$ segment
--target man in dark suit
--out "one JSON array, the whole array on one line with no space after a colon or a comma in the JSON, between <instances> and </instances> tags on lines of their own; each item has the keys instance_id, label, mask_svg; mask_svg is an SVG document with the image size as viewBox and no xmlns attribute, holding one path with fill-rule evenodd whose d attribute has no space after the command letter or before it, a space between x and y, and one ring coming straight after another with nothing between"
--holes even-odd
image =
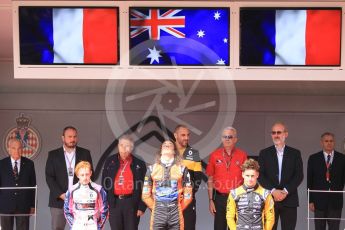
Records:
<instances>
[{"instance_id":1,"label":"man in dark suit","mask_svg":"<svg viewBox=\"0 0 345 230\"><path fill-rule=\"evenodd\" d=\"M271 135L274 145L260 151L259 158L260 169L259 182L266 189L270 190L275 202L275 223L273 229L277 229L277 224L280 216L282 230L291 230L295 229L297 220L297 208L299 205L298 193L297 189L303 179L303 164L300 151L294 148L285 145L285 141L288 136L288 131L286 126L282 122L277 122L272 126Z\"/></svg>"},{"instance_id":2,"label":"man in dark suit","mask_svg":"<svg viewBox=\"0 0 345 230\"><path fill-rule=\"evenodd\" d=\"M36 178L34 164L30 159L21 156L22 152L22 145L20 141L16 139L11 139L8 144L8 151L10 156L5 158L0 161L0 187L32 187L36 186ZM0 214L35 214L35 189L17 189L9 190L0 190ZM14 218L16 222L16 230L29 230L29 216L5 216L1 216L1 230L12 230L14 225Z\"/></svg>"},{"instance_id":3,"label":"man in dark suit","mask_svg":"<svg viewBox=\"0 0 345 230\"><path fill-rule=\"evenodd\" d=\"M63 210L64 201L67 190L71 189L72 185L78 182L78 178L74 175L74 169L75 165L81 161L88 161L92 166L92 159L89 150L77 146L78 139L76 127L68 126L64 128L62 138L63 146L57 149L53 150L48 153L48 158L46 164L45 172L46 176L46 181L48 185L50 191L49 200L49 205L51 213L52 221L52 230L64 230L66 222L64 215Z\"/></svg>"},{"instance_id":4,"label":"man in dark suit","mask_svg":"<svg viewBox=\"0 0 345 230\"><path fill-rule=\"evenodd\" d=\"M334 150L335 142L333 133L326 132L321 135L321 146L323 150L310 156L308 160L307 177L307 186L309 190L341 191L343 190L345 181L345 156L342 154ZM310 192L309 201L309 209L313 212L315 212L315 218L341 218L343 203L343 193L314 192ZM339 230L340 220L315 219L315 230L326 230L326 222L328 225L328 230Z\"/></svg>"},{"instance_id":5,"label":"man in dark suit","mask_svg":"<svg viewBox=\"0 0 345 230\"><path fill-rule=\"evenodd\" d=\"M122 136L119 140L118 147L119 153L108 157L104 165L102 176L103 187L107 193L110 214L109 219L111 229L115 230L137 230L140 218L144 213L147 207L141 199L141 197L144 179L146 172L146 166L143 161L132 155L134 144L132 140L129 136Z\"/></svg>"}]
</instances>

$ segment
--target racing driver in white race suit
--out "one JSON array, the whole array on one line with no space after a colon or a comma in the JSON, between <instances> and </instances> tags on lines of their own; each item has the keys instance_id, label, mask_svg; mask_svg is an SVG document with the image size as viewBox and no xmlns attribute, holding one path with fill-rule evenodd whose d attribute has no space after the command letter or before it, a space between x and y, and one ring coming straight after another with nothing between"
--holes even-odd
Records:
<instances>
[{"instance_id":1,"label":"racing driver in white race suit","mask_svg":"<svg viewBox=\"0 0 345 230\"><path fill-rule=\"evenodd\" d=\"M71 230L99 230L103 229L105 223L108 217L108 209L109 211L105 190L99 185L91 181L91 176L92 172L90 163L82 160L81 162L79 162L75 168L75 172L80 181L77 184L73 185L72 189L66 193L66 196L64 204L64 213L67 221L71 227Z\"/></svg>"}]
</instances>

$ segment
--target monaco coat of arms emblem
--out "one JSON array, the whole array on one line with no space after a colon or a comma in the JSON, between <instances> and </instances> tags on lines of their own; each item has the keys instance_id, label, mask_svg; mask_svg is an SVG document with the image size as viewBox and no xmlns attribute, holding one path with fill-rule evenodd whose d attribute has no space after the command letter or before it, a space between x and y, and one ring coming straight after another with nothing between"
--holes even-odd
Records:
<instances>
[{"instance_id":1,"label":"monaco coat of arms emblem","mask_svg":"<svg viewBox=\"0 0 345 230\"><path fill-rule=\"evenodd\" d=\"M8 144L10 139L17 139L21 141L23 147L22 156L32 159L36 157L39 153L41 148L41 138L38 131L34 129L31 125L31 119L28 117L24 116L24 114L20 114L19 117L16 118L16 122L17 126L9 129L5 134L4 137L4 147L6 152L8 153Z\"/></svg>"}]
</instances>

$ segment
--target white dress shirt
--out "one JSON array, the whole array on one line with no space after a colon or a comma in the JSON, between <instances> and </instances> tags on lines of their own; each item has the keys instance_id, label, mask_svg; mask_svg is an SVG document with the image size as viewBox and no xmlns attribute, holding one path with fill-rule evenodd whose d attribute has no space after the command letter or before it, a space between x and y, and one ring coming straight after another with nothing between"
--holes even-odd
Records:
<instances>
[{"instance_id":1,"label":"white dress shirt","mask_svg":"<svg viewBox=\"0 0 345 230\"><path fill-rule=\"evenodd\" d=\"M331 155L330 162L330 164L332 164L334 156L334 150L333 150L330 155ZM324 151L323 152L325 160L326 163L327 161L327 157L329 154Z\"/></svg>"},{"instance_id":2,"label":"white dress shirt","mask_svg":"<svg viewBox=\"0 0 345 230\"><path fill-rule=\"evenodd\" d=\"M275 146L278 160L278 164L279 174L278 179L279 177L279 184L281 180L282 165L284 152L285 146L285 145L280 149L276 147L278 146Z\"/></svg>"},{"instance_id":3,"label":"white dress shirt","mask_svg":"<svg viewBox=\"0 0 345 230\"><path fill-rule=\"evenodd\" d=\"M17 162L18 174L19 176L20 170L20 166L21 158L17 159L19 160L14 160L11 156L12 169L14 169L15 163L16 162Z\"/></svg>"}]
</instances>

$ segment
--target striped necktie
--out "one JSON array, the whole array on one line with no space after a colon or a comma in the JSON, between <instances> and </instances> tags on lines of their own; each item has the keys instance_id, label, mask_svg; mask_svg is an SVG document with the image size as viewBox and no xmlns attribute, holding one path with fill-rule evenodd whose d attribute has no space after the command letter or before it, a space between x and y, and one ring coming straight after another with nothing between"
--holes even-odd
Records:
<instances>
[{"instance_id":1,"label":"striped necktie","mask_svg":"<svg viewBox=\"0 0 345 230\"><path fill-rule=\"evenodd\" d=\"M18 170L17 161L14 162L13 172L15 180L17 181L19 178L18 174Z\"/></svg>"}]
</instances>

